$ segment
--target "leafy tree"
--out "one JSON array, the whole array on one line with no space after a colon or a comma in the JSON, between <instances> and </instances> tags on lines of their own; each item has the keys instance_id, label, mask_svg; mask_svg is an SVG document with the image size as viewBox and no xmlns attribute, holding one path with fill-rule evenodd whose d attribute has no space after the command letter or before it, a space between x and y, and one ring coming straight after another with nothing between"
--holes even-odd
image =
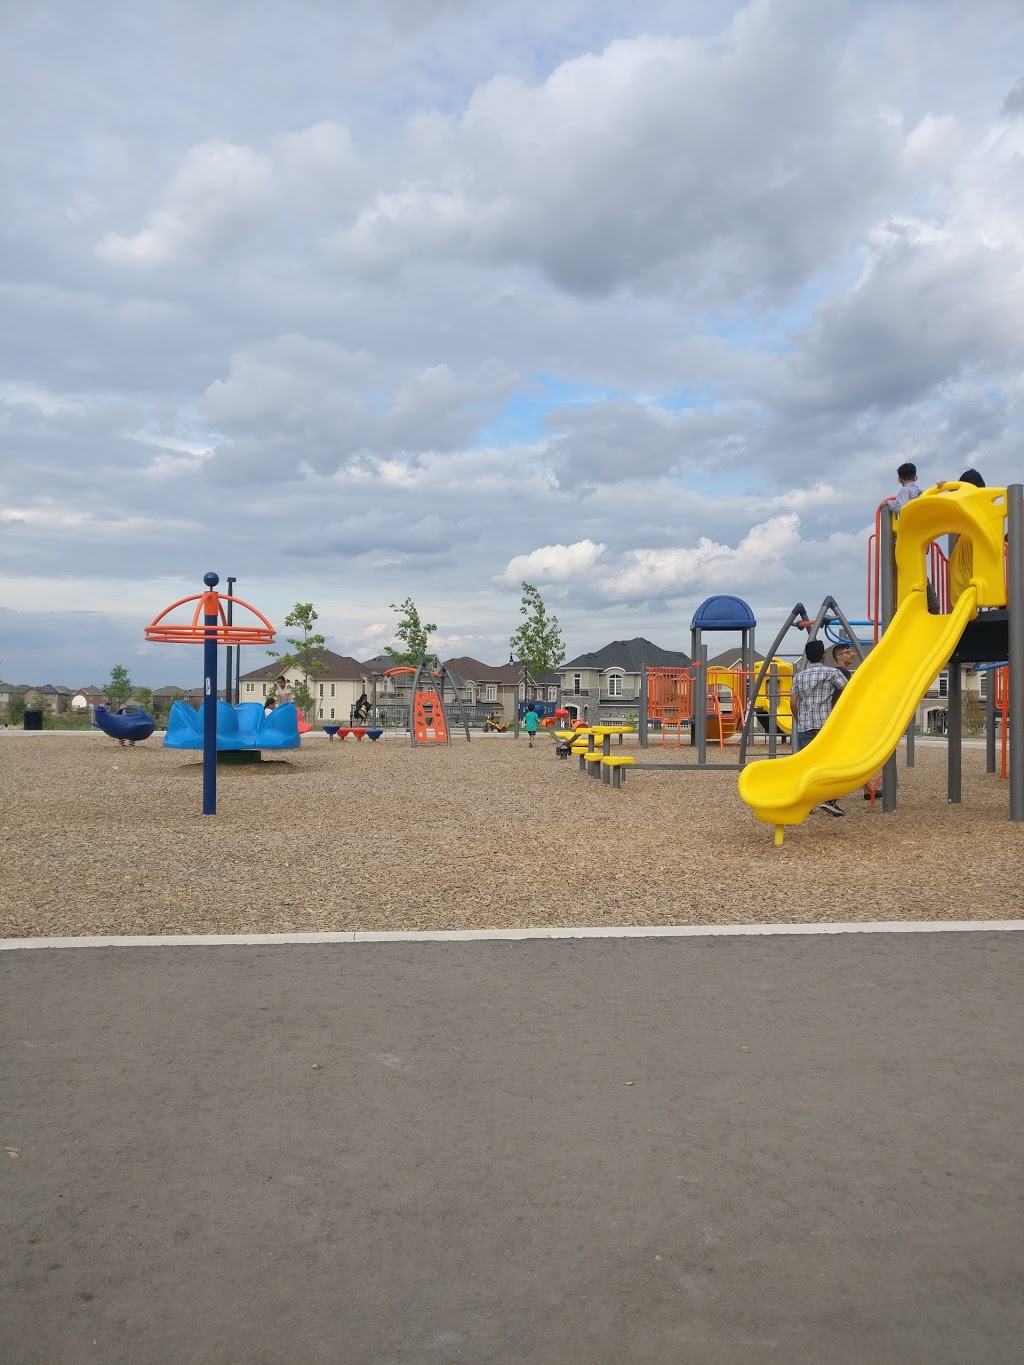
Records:
<instances>
[{"instance_id":1,"label":"leafy tree","mask_svg":"<svg viewBox=\"0 0 1024 1365\"><path fill-rule=\"evenodd\" d=\"M153 698L152 689L143 685L142 687L135 688L133 697L134 703L143 710L152 713L153 709Z\"/></svg>"},{"instance_id":2,"label":"leafy tree","mask_svg":"<svg viewBox=\"0 0 1024 1365\"><path fill-rule=\"evenodd\" d=\"M391 609L401 614L395 633L398 639L405 644L404 650L400 650L390 645L386 647L386 652L396 666L416 667L432 656L428 646L428 637L438 629L436 623L423 622L412 598L408 596L401 605L390 604Z\"/></svg>"},{"instance_id":3,"label":"leafy tree","mask_svg":"<svg viewBox=\"0 0 1024 1365\"><path fill-rule=\"evenodd\" d=\"M522 586L523 594L520 613L525 619L510 639L510 646L513 652L522 662L530 678L535 680L540 676L552 672L564 661L565 651L557 617L549 616L537 587L523 581Z\"/></svg>"},{"instance_id":4,"label":"leafy tree","mask_svg":"<svg viewBox=\"0 0 1024 1365\"><path fill-rule=\"evenodd\" d=\"M319 616L311 603L295 603L292 610L285 618L285 627L301 630L301 635L286 637L287 642L292 648L292 652L283 653L275 650L267 650L268 655L278 660L282 673L289 669L299 669L303 675L302 680L293 687L293 701L310 722L315 705L310 683L311 677L319 673L329 672L328 666L316 653L327 648L324 634L314 632L313 627Z\"/></svg>"},{"instance_id":5,"label":"leafy tree","mask_svg":"<svg viewBox=\"0 0 1024 1365\"><path fill-rule=\"evenodd\" d=\"M969 736L976 736L984 733L986 726L986 709L985 704L977 694L965 690L962 694L961 701L962 729ZM991 676L989 682L990 687L992 683Z\"/></svg>"},{"instance_id":6,"label":"leafy tree","mask_svg":"<svg viewBox=\"0 0 1024 1365\"><path fill-rule=\"evenodd\" d=\"M10 725L21 725L26 707L24 694L20 692L12 692L10 698L7 709L7 720Z\"/></svg>"},{"instance_id":7,"label":"leafy tree","mask_svg":"<svg viewBox=\"0 0 1024 1365\"><path fill-rule=\"evenodd\" d=\"M126 668L118 664L112 667L110 678L104 689L109 710L115 711L126 705L133 693L134 688Z\"/></svg>"}]
</instances>

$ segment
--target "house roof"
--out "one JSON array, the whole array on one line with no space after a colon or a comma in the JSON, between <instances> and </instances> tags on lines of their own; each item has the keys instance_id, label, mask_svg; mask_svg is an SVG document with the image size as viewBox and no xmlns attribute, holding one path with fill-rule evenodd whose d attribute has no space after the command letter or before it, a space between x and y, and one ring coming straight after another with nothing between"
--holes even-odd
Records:
<instances>
[{"instance_id":1,"label":"house roof","mask_svg":"<svg viewBox=\"0 0 1024 1365\"><path fill-rule=\"evenodd\" d=\"M326 649L311 651L310 657L322 663L326 667L326 672L317 672L311 677L311 681L347 680L352 681L360 681L366 676L366 666L350 656L340 655L332 651ZM265 681L275 679L283 672L279 660L272 660L265 665L241 675L239 681Z\"/></svg>"},{"instance_id":2,"label":"house roof","mask_svg":"<svg viewBox=\"0 0 1024 1365\"><path fill-rule=\"evenodd\" d=\"M75 689L76 694L89 695L103 695L105 691L104 687L96 685L86 685Z\"/></svg>"},{"instance_id":3,"label":"house roof","mask_svg":"<svg viewBox=\"0 0 1024 1365\"><path fill-rule=\"evenodd\" d=\"M365 673L370 674L377 673L379 674L395 666L394 660L386 652L373 657L363 662L361 666Z\"/></svg>"},{"instance_id":4,"label":"house roof","mask_svg":"<svg viewBox=\"0 0 1024 1365\"><path fill-rule=\"evenodd\" d=\"M708 659L708 667L730 668L735 667L740 663L742 656L742 649L737 646ZM764 659L763 655L754 650L753 657L754 663L759 665Z\"/></svg>"},{"instance_id":5,"label":"house roof","mask_svg":"<svg viewBox=\"0 0 1024 1365\"><path fill-rule=\"evenodd\" d=\"M443 661L451 673L468 682L492 681L518 683L521 673L521 665L493 665L487 664L470 656L463 656Z\"/></svg>"},{"instance_id":6,"label":"house roof","mask_svg":"<svg viewBox=\"0 0 1024 1365\"><path fill-rule=\"evenodd\" d=\"M684 652L663 649L643 637L636 637L630 640L616 640L595 651L581 655L561 665L559 673L572 669L587 668L602 671L614 667L622 668L625 672L640 673L645 666L685 667L691 665L690 657Z\"/></svg>"}]
</instances>

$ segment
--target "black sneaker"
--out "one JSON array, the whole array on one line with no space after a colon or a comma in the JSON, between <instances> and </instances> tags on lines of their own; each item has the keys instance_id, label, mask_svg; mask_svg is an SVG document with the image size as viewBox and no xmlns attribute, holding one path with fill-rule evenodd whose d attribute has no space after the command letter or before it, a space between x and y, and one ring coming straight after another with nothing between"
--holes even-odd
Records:
<instances>
[{"instance_id":1,"label":"black sneaker","mask_svg":"<svg viewBox=\"0 0 1024 1365\"><path fill-rule=\"evenodd\" d=\"M843 817L845 813L836 800L822 802L819 804L818 809L825 812L834 817Z\"/></svg>"}]
</instances>

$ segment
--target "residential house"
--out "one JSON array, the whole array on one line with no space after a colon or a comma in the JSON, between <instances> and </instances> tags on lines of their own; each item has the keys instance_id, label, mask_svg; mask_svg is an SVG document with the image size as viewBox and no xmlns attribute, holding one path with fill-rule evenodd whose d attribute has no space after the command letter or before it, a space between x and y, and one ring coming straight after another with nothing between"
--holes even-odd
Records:
<instances>
[{"instance_id":1,"label":"residential house","mask_svg":"<svg viewBox=\"0 0 1024 1365\"><path fill-rule=\"evenodd\" d=\"M46 685L24 689L26 710L41 710L53 715L62 715L68 711L73 693L72 689L62 685L44 684Z\"/></svg>"},{"instance_id":2,"label":"residential house","mask_svg":"<svg viewBox=\"0 0 1024 1365\"><path fill-rule=\"evenodd\" d=\"M324 649L311 652L311 657L324 667L311 674L308 683L314 699L313 721L349 723L352 709L363 691L369 691L367 667L350 656L346 656ZM277 660L272 660L265 665L242 675L239 680L239 701L244 702L262 702L274 694L276 679L283 672L293 688L304 679L303 671L297 667L282 668Z\"/></svg>"},{"instance_id":3,"label":"residential house","mask_svg":"<svg viewBox=\"0 0 1024 1365\"><path fill-rule=\"evenodd\" d=\"M592 724L623 723L628 715L638 716L644 667L688 667L691 661L686 652L663 649L640 636L630 640L617 640L593 652L582 654L560 666L557 671L561 681L561 704L569 710L570 720L584 720Z\"/></svg>"},{"instance_id":4,"label":"residential house","mask_svg":"<svg viewBox=\"0 0 1024 1365\"><path fill-rule=\"evenodd\" d=\"M445 666L456 680L461 700L482 706L509 724L514 722L517 701L549 701L557 703L560 696L560 678L555 674L525 681L523 663L515 661L501 665L488 665L468 655L445 660Z\"/></svg>"},{"instance_id":5,"label":"residential house","mask_svg":"<svg viewBox=\"0 0 1024 1365\"><path fill-rule=\"evenodd\" d=\"M152 695L152 703L155 710L162 711L167 711L175 699L190 699L190 690L179 686L167 685L153 690ZM200 700L202 699L202 689L193 689L198 692Z\"/></svg>"},{"instance_id":6,"label":"residential house","mask_svg":"<svg viewBox=\"0 0 1024 1365\"><path fill-rule=\"evenodd\" d=\"M15 696L22 697L27 690L26 686L0 682L0 710L6 714L12 700Z\"/></svg>"},{"instance_id":7,"label":"residential house","mask_svg":"<svg viewBox=\"0 0 1024 1365\"><path fill-rule=\"evenodd\" d=\"M103 688L96 685L88 685L75 690L70 700L71 709L76 712L82 712L88 710L94 710L96 706L105 704L105 692Z\"/></svg>"}]
</instances>

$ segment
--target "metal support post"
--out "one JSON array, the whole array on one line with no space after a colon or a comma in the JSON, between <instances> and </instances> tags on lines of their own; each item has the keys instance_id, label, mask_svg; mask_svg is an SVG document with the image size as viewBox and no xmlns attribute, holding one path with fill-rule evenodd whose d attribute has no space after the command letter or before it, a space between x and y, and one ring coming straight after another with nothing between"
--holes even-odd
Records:
<instances>
[{"instance_id":1,"label":"metal support post","mask_svg":"<svg viewBox=\"0 0 1024 1365\"><path fill-rule=\"evenodd\" d=\"M648 747L648 684L647 667L642 665L641 676L641 686L639 704L638 729L639 745L644 750Z\"/></svg>"},{"instance_id":2,"label":"metal support post","mask_svg":"<svg viewBox=\"0 0 1024 1365\"><path fill-rule=\"evenodd\" d=\"M1007 487L1008 541L1008 591L1009 737L1010 820L1016 823L1024 822L1024 486L1018 484Z\"/></svg>"},{"instance_id":3,"label":"metal support post","mask_svg":"<svg viewBox=\"0 0 1024 1365\"><path fill-rule=\"evenodd\" d=\"M233 646L229 643L226 647L225 676L225 696L229 705L233 705L235 701L235 696L233 684L232 663ZM232 600L236 578L229 576L226 580L228 599L226 613L228 626L233 624L233 604Z\"/></svg>"},{"instance_id":4,"label":"metal support post","mask_svg":"<svg viewBox=\"0 0 1024 1365\"><path fill-rule=\"evenodd\" d=\"M697 675L693 689L693 707L698 766L706 766L707 742L707 645L699 644L699 667L695 671Z\"/></svg>"},{"instance_id":5,"label":"metal support post","mask_svg":"<svg viewBox=\"0 0 1024 1365\"><path fill-rule=\"evenodd\" d=\"M219 576L211 571L204 576L204 583L211 590L204 603L203 625L208 628L204 640L204 668L203 815L216 815L217 737L217 643L215 631L219 620L215 593L211 591L219 584Z\"/></svg>"},{"instance_id":6,"label":"metal support post","mask_svg":"<svg viewBox=\"0 0 1024 1365\"><path fill-rule=\"evenodd\" d=\"M996 687L996 669L988 669L984 675L986 682L986 774L996 774L996 703L995 699Z\"/></svg>"},{"instance_id":7,"label":"metal support post","mask_svg":"<svg viewBox=\"0 0 1024 1365\"><path fill-rule=\"evenodd\" d=\"M962 675L959 659L955 654L950 660L948 666L947 721L947 761L948 769L947 796L949 804L960 804L962 795Z\"/></svg>"},{"instance_id":8,"label":"metal support post","mask_svg":"<svg viewBox=\"0 0 1024 1365\"><path fill-rule=\"evenodd\" d=\"M892 514L885 510L880 517L880 596L881 626L883 631L890 625L896 610L895 539L895 533ZM882 775L882 808L884 813L892 813L896 810L897 790L897 761L894 753L884 765Z\"/></svg>"},{"instance_id":9,"label":"metal support post","mask_svg":"<svg viewBox=\"0 0 1024 1365\"><path fill-rule=\"evenodd\" d=\"M915 766L915 745L916 715L911 720L906 732L906 767L912 770Z\"/></svg>"}]
</instances>

